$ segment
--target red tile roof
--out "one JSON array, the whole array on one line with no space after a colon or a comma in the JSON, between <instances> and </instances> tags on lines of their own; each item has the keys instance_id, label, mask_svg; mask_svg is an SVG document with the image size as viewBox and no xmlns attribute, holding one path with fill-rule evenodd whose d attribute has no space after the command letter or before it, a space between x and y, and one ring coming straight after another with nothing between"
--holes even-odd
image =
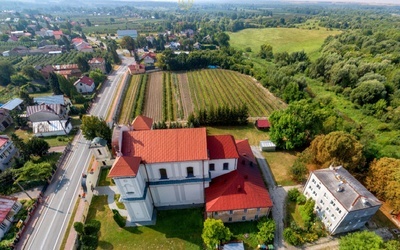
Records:
<instances>
[{"instance_id":1,"label":"red tile roof","mask_svg":"<svg viewBox=\"0 0 400 250\"><path fill-rule=\"evenodd\" d=\"M73 84L75 85L79 83L82 83L88 85L88 86L92 86L94 82L94 80L93 79L86 76L84 76L82 77Z\"/></svg>"},{"instance_id":2,"label":"red tile roof","mask_svg":"<svg viewBox=\"0 0 400 250\"><path fill-rule=\"evenodd\" d=\"M272 207L272 201L266 188L259 170L256 165L256 161L249 144L247 140L236 141L240 157L238 163L237 169L227 174L214 178L210 184L210 187L206 188L205 192L206 204L206 211L208 212L233 210L255 208L259 208ZM253 167L248 163L253 161Z\"/></svg>"},{"instance_id":3,"label":"red tile roof","mask_svg":"<svg viewBox=\"0 0 400 250\"><path fill-rule=\"evenodd\" d=\"M235 158L239 158L238 152L236 146L236 144L232 135L218 135L216 136L207 136L207 147L209 151L209 155L210 159L222 159Z\"/></svg>"},{"instance_id":4,"label":"red tile roof","mask_svg":"<svg viewBox=\"0 0 400 250\"><path fill-rule=\"evenodd\" d=\"M270 124L268 120L266 119L258 119L256 122L256 126L259 128L270 128Z\"/></svg>"},{"instance_id":5,"label":"red tile roof","mask_svg":"<svg viewBox=\"0 0 400 250\"><path fill-rule=\"evenodd\" d=\"M60 31L53 31L53 32L54 37L56 35L63 35L63 34L62 30L58 30Z\"/></svg>"},{"instance_id":6,"label":"red tile roof","mask_svg":"<svg viewBox=\"0 0 400 250\"><path fill-rule=\"evenodd\" d=\"M80 43L84 41L82 38L78 37L76 38L75 38L71 40L72 42L72 43L76 44Z\"/></svg>"},{"instance_id":7,"label":"red tile roof","mask_svg":"<svg viewBox=\"0 0 400 250\"><path fill-rule=\"evenodd\" d=\"M11 211L13 206L18 199L16 197L0 196L0 223L2 223L5 219L10 211Z\"/></svg>"},{"instance_id":8,"label":"red tile roof","mask_svg":"<svg viewBox=\"0 0 400 250\"><path fill-rule=\"evenodd\" d=\"M142 55L142 59L146 58L144 57L149 57L155 60L157 56L156 57L156 53L152 52L148 52Z\"/></svg>"},{"instance_id":9,"label":"red tile roof","mask_svg":"<svg viewBox=\"0 0 400 250\"><path fill-rule=\"evenodd\" d=\"M108 175L108 177L112 178L119 177L134 177L137 175L141 160L141 158L139 157L125 156L120 156L122 157L117 157Z\"/></svg>"},{"instance_id":10,"label":"red tile roof","mask_svg":"<svg viewBox=\"0 0 400 250\"><path fill-rule=\"evenodd\" d=\"M149 130L137 131L123 131L122 152L123 156L134 156L141 157L144 162L149 163L172 162L194 161L199 160L208 160L206 133L206 128L186 128L182 129Z\"/></svg>"},{"instance_id":11,"label":"red tile roof","mask_svg":"<svg viewBox=\"0 0 400 250\"><path fill-rule=\"evenodd\" d=\"M0 137L0 147L1 147L7 143L9 139Z\"/></svg>"},{"instance_id":12,"label":"red tile roof","mask_svg":"<svg viewBox=\"0 0 400 250\"><path fill-rule=\"evenodd\" d=\"M96 58L92 58L91 61L90 59L88 63L91 64L100 64L104 62L104 59L100 57L94 57Z\"/></svg>"},{"instance_id":13,"label":"red tile roof","mask_svg":"<svg viewBox=\"0 0 400 250\"><path fill-rule=\"evenodd\" d=\"M145 116L139 115L133 121L131 125L133 126L133 130L137 131L146 130L151 130L153 123L153 119Z\"/></svg>"}]
</instances>

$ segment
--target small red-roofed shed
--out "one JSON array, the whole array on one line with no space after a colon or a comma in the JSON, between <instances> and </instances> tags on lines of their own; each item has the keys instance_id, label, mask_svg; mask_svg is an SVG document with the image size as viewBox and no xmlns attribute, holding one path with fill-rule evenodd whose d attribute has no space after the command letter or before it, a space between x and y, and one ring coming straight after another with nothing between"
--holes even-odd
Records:
<instances>
[{"instance_id":1,"label":"small red-roofed shed","mask_svg":"<svg viewBox=\"0 0 400 250\"><path fill-rule=\"evenodd\" d=\"M270 128L270 124L268 120L269 119L258 119L257 121L256 119L255 127L256 125L257 129L264 130L268 130Z\"/></svg>"}]
</instances>

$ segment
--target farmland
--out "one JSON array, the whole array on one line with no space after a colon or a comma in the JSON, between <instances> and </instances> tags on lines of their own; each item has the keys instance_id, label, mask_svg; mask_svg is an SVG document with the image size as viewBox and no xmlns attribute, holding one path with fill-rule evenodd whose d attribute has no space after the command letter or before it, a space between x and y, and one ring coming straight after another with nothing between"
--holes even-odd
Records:
<instances>
[{"instance_id":1,"label":"farmland","mask_svg":"<svg viewBox=\"0 0 400 250\"><path fill-rule=\"evenodd\" d=\"M307 30L309 29L281 28L267 28L263 29L245 29L239 32L229 32L231 46L238 49L243 49L247 47L252 48L253 53L258 53L262 44L268 43L274 48L273 52L292 52L304 50L312 59L318 57L319 50L325 39L330 35L335 35L341 33L338 31L330 31L322 28L320 29L315 29Z\"/></svg>"},{"instance_id":2,"label":"farmland","mask_svg":"<svg viewBox=\"0 0 400 250\"><path fill-rule=\"evenodd\" d=\"M216 69L210 70L202 70L186 72L156 72L148 74L148 81L146 75L133 76L124 99L124 103L119 120L120 123L127 123L133 119L135 115L142 114L151 117L156 121L184 121L194 111L225 106L230 107L238 106L245 103L249 109L249 115L252 117L265 117L275 110L284 108L286 104L282 101L274 96L251 77L232 71Z\"/></svg>"}]
</instances>

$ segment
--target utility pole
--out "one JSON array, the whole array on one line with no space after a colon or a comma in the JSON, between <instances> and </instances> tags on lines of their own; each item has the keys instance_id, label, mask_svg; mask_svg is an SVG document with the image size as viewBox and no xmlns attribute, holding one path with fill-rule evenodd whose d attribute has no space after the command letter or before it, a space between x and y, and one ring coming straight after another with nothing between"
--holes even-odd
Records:
<instances>
[{"instance_id":1,"label":"utility pole","mask_svg":"<svg viewBox=\"0 0 400 250\"><path fill-rule=\"evenodd\" d=\"M34 200L22 186L16 181L14 177L13 178L13 179L15 182L24 193L32 200Z\"/></svg>"}]
</instances>

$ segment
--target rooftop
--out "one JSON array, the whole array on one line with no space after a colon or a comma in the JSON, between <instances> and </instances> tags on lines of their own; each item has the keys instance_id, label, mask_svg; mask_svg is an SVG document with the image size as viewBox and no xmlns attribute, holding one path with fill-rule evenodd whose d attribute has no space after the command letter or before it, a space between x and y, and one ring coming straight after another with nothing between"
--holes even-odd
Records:
<instances>
[{"instance_id":1,"label":"rooftop","mask_svg":"<svg viewBox=\"0 0 400 250\"><path fill-rule=\"evenodd\" d=\"M16 99L13 99L9 101L0 107L7 110L12 110L16 108L18 106L23 103L23 100L19 98L14 98Z\"/></svg>"},{"instance_id":2,"label":"rooftop","mask_svg":"<svg viewBox=\"0 0 400 250\"><path fill-rule=\"evenodd\" d=\"M0 148L6 144L9 140L10 139L6 138L0 137Z\"/></svg>"},{"instance_id":3,"label":"rooftop","mask_svg":"<svg viewBox=\"0 0 400 250\"><path fill-rule=\"evenodd\" d=\"M108 177L112 178L119 177L134 177L136 176L141 162L141 158L139 157L125 156L120 156L122 157L117 157L113 164L113 165L108 175Z\"/></svg>"},{"instance_id":4,"label":"rooftop","mask_svg":"<svg viewBox=\"0 0 400 250\"><path fill-rule=\"evenodd\" d=\"M86 85L91 86L94 84L94 80L93 79L86 76L83 76L75 82L74 85L76 85L80 83L82 83Z\"/></svg>"},{"instance_id":5,"label":"rooftop","mask_svg":"<svg viewBox=\"0 0 400 250\"><path fill-rule=\"evenodd\" d=\"M153 119L142 115L138 115L132 122L133 129L136 131L147 130L151 130L153 123Z\"/></svg>"},{"instance_id":6,"label":"rooftop","mask_svg":"<svg viewBox=\"0 0 400 250\"><path fill-rule=\"evenodd\" d=\"M258 119L256 124L258 128L270 128L270 124L268 120L269 119Z\"/></svg>"},{"instance_id":7,"label":"rooftop","mask_svg":"<svg viewBox=\"0 0 400 250\"><path fill-rule=\"evenodd\" d=\"M214 178L210 184L210 187L206 188L205 192L206 200L206 211L208 212L234 210L239 209L273 207L272 201L266 188L259 170L256 165L256 161L249 144L247 140L240 140L235 142L240 156L238 163L237 170L231 172L227 174Z\"/></svg>"},{"instance_id":8,"label":"rooftop","mask_svg":"<svg viewBox=\"0 0 400 250\"><path fill-rule=\"evenodd\" d=\"M17 200L17 198L16 197L0 196L0 223L2 223L12 209L13 206Z\"/></svg>"},{"instance_id":9,"label":"rooftop","mask_svg":"<svg viewBox=\"0 0 400 250\"><path fill-rule=\"evenodd\" d=\"M339 166L340 167L330 167L325 169L315 170L313 173L321 182L332 194L348 211L352 211L366 208L367 207L380 206L381 202L370 192L343 167Z\"/></svg>"},{"instance_id":10,"label":"rooftop","mask_svg":"<svg viewBox=\"0 0 400 250\"><path fill-rule=\"evenodd\" d=\"M207 136L207 147L209 151L209 158L212 159L220 159L239 158L239 157L234 138L232 135L217 135L215 136Z\"/></svg>"},{"instance_id":11,"label":"rooftop","mask_svg":"<svg viewBox=\"0 0 400 250\"><path fill-rule=\"evenodd\" d=\"M35 103L40 104L60 104L64 105L65 104L64 97L63 95L53 95L51 96L47 96L35 97L33 98Z\"/></svg>"},{"instance_id":12,"label":"rooftop","mask_svg":"<svg viewBox=\"0 0 400 250\"><path fill-rule=\"evenodd\" d=\"M141 157L144 162L149 163L174 162L208 160L206 134L206 128L185 128L183 129L167 129L153 130L131 131L123 131L122 152L123 156L134 156Z\"/></svg>"}]
</instances>

